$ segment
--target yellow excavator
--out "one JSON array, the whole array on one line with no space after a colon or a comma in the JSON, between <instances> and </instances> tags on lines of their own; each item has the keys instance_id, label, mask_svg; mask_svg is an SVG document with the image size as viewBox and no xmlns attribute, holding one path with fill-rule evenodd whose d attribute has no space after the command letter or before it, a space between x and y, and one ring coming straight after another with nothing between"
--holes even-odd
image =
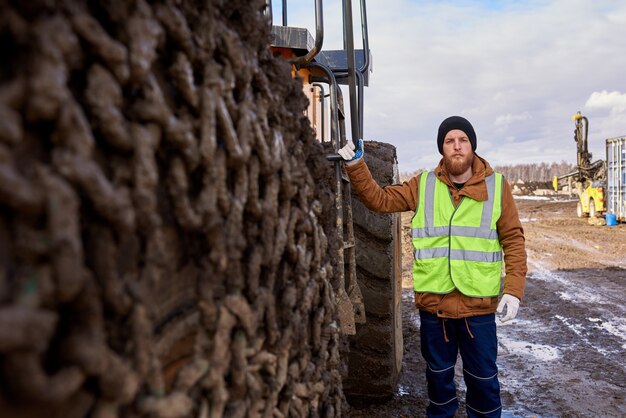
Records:
<instances>
[{"instance_id":1,"label":"yellow excavator","mask_svg":"<svg viewBox=\"0 0 626 418\"><path fill-rule=\"evenodd\" d=\"M553 178L553 186L556 192L559 186L567 182L570 186L575 188L579 197L579 201L577 205L577 213L578 217L594 217L602 215L606 210L605 198L606 182L606 175L607 169L605 160L599 160L592 162L592 154L588 149L588 130L589 124L588 119L579 112L571 118L575 122L574 139L577 144L577 170L567 174Z\"/></svg>"}]
</instances>

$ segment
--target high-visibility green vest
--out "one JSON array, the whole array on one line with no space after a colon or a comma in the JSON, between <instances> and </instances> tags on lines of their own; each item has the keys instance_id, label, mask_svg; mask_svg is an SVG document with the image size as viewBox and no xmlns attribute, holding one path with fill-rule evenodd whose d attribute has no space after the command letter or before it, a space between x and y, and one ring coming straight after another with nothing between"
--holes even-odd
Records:
<instances>
[{"instance_id":1,"label":"high-visibility green vest","mask_svg":"<svg viewBox=\"0 0 626 418\"><path fill-rule=\"evenodd\" d=\"M489 199L483 202L463 196L459 204L455 207L447 185L438 179L433 172L420 175L418 207L412 220L412 237L415 253L413 271L414 291L444 294L457 289L466 296L475 297L490 297L499 295L502 272L502 248L498 238L496 223L501 214L502 202L502 186L503 176L497 172L485 178Z\"/></svg>"}]
</instances>

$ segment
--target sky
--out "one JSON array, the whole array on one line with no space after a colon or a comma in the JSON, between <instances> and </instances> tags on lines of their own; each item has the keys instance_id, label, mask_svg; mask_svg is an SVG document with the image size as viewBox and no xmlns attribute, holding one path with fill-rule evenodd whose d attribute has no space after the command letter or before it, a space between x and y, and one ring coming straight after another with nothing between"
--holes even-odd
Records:
<instances>
[{"instance_id":1,"label":"sky","mask_svg":"<svg viewBox=\"0 0 626 418\"><path fill-rule=\"evenodd\" d=\"M626 135L626 1L620 0L449 0L426 1L410 0L368 0L367 5L370 50L373 58L369 84L365 92L365 116L364 139L391 143L396 146L400 172L434 168L440 158L436 145L437 129L442 120L451 115L462 115L472 123L477 135L477 153L488 160L492 166L547 162L576 162L573 115L579 111L589 119L589 149L593 154L593 160L605 158L604 138ZM341 1L325 0L324 5L324 49L341 49ZM314 0L290 0L287 4L289 26L307 27L314 34ZM274 22L281 18L280 1L274 0ZM352 0L355 18L359 17L359 0Z\"/></svg>"}]
</instances>

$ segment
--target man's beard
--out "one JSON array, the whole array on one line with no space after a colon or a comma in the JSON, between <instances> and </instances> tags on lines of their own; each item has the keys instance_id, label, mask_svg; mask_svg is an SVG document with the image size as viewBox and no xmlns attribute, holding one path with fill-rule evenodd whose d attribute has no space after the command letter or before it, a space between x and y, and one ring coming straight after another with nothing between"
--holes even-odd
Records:
<instances>
[{"instance_id":1,"label":"man's beard","mask_svg":"<svg viewBox=\"0 0 626 418\"><path fill-rule=\"evenodd\" d=\"M450 175L456 176L464 174L470 167L472 163L474 155L473 154L469 154L460 159L452 157L444 157L444 165L447 171Z\"/></svg>"}]
</instances>

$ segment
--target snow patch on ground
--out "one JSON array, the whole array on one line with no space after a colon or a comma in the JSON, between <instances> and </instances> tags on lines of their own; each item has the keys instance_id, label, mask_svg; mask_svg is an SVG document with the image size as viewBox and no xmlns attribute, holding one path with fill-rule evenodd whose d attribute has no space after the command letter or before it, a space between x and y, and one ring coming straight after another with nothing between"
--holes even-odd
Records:
<instances>
[{"instance_id":1,"label":"snow patch on ground","mask_svg":"<svg viewBox=\"0 0 626 418\"><path fill-rule=\"evenodd\" d=\"M584 332L588 327L587 325L583 324L574 324L570 322L570 319L556 314L555 318L562 322L565 326L576 334L581 338L581 342L585 343L601 354L605 356L611 353L613 350L608 350L604 347L601 347L595 344L588 338L586 336ZM604 323L604 321L597 319L597 321ZM616 328L609 325L608 328ZM607 325L611 322L607 321ZM626 345L622 345L623 348ZM625 337L619 336L623 338Z\"/></svg>"},{"instance_id":2,"label":"snow patch on ground","mask_svg":"<svg viewBox=\"0 0 626 418\"><path fill-rule=\"evenodd\" d=\"M542 344L537 344L526 341L512 339L506 336L499 336L499 345L503 346L508 352L510 354L514 354L522 356L531 356L538 360L548 362L561 358L561 353L559 349L553 346Z\"/></svg>"},{"instance_id":3,"label":"snow patch on ground","mask_svg":"<svg viewBox=\"0 0 626 418\"><path fill-rule=\"evenodd\" d=\"M558 292L561 299L570 301L575 302L585 302L600 303L604 300L601 296L596 293L593 293L590 288L589 291L582 289L577 289L575 293L567 292Z\"/></svg>"},{"instance_id":4,"label":"snow patch on ground","mask_svg":"<svg viewBox=\"0 0 626 418\"><path fill-rule=\"evenodd\" d=\"M591 287L585 288L577 286L574 291L570 292L567 291L559 292L559 297L564 300L570 301L575 303L579 302L590 303L601 303L604 297L602 295L597 289ZM572 285L571 282L561 275L556 272L548 270L539 262L529 260L528 263L535 270L532 275L532 279L555 283L562 283L564 289L572 289Z\"/></svg>"},{"instance_id":5,"label":"snow patch on ground","mask_svg":"<svg viewBox=\"0 0 626 418\"><path fill-rule=\"evenodd\" d=\"M532 331L533 332L544 332L548 329L541 322L532 320L522 319L518 316L516 319L503 323L499 321L496 321L497 327L510 326L525 330L528 332Z\"/></svg>"},{"instance_id":6,"label":"snow patch on ground","mask_svg":"<svg viewBox=\"0 0 626 418\"><path fill-rule=\"evenodd\" d=\"M626 349L626 323L616 323L610 320L603 319L597 318L588 318L589 321L595 324L595 326L619 338L624 341L622 344L622 349ZM623 322L623 320L619 322Z\"/></svg>"},{"instance_id":7,"label":"snow patch on ground","mask_svg":"<svg viewBox=\"0 0 626 418\"><path fill-rule=\"evenodd\" d=\"M399 397L410 395L411 393L409 389L405 386L401 384L399 384L396 393Z\"/></svg>"},{"instance_id":8,"label":"snow patch on ground","mask_svg":"<svg viewBox=\"0 0 626 418\"><path fill-rule=\"evenodd\" d=\"M552 282L562 283L564 288L573 290L558 292L560 299L575 303L596 304L602 304L606 302L606 296L599 288L577 286L573 288L571 282L565 277L555 272L545 269L540 263L532 262L537 271L532 276L533 279ZM600 329L617 337L623 341L621 348L626 349L626 319L617 316L611 319L601 318L588 318L589 321L593 323L595 327ZM582 335L582 331L589 327L585 324L573 324L568 322L568 319L558 315L554 317L561 321L571 330L581 337L590 345L599 352L606 355L608 350L596 347Z\"/></svg>"}]
</instances>

